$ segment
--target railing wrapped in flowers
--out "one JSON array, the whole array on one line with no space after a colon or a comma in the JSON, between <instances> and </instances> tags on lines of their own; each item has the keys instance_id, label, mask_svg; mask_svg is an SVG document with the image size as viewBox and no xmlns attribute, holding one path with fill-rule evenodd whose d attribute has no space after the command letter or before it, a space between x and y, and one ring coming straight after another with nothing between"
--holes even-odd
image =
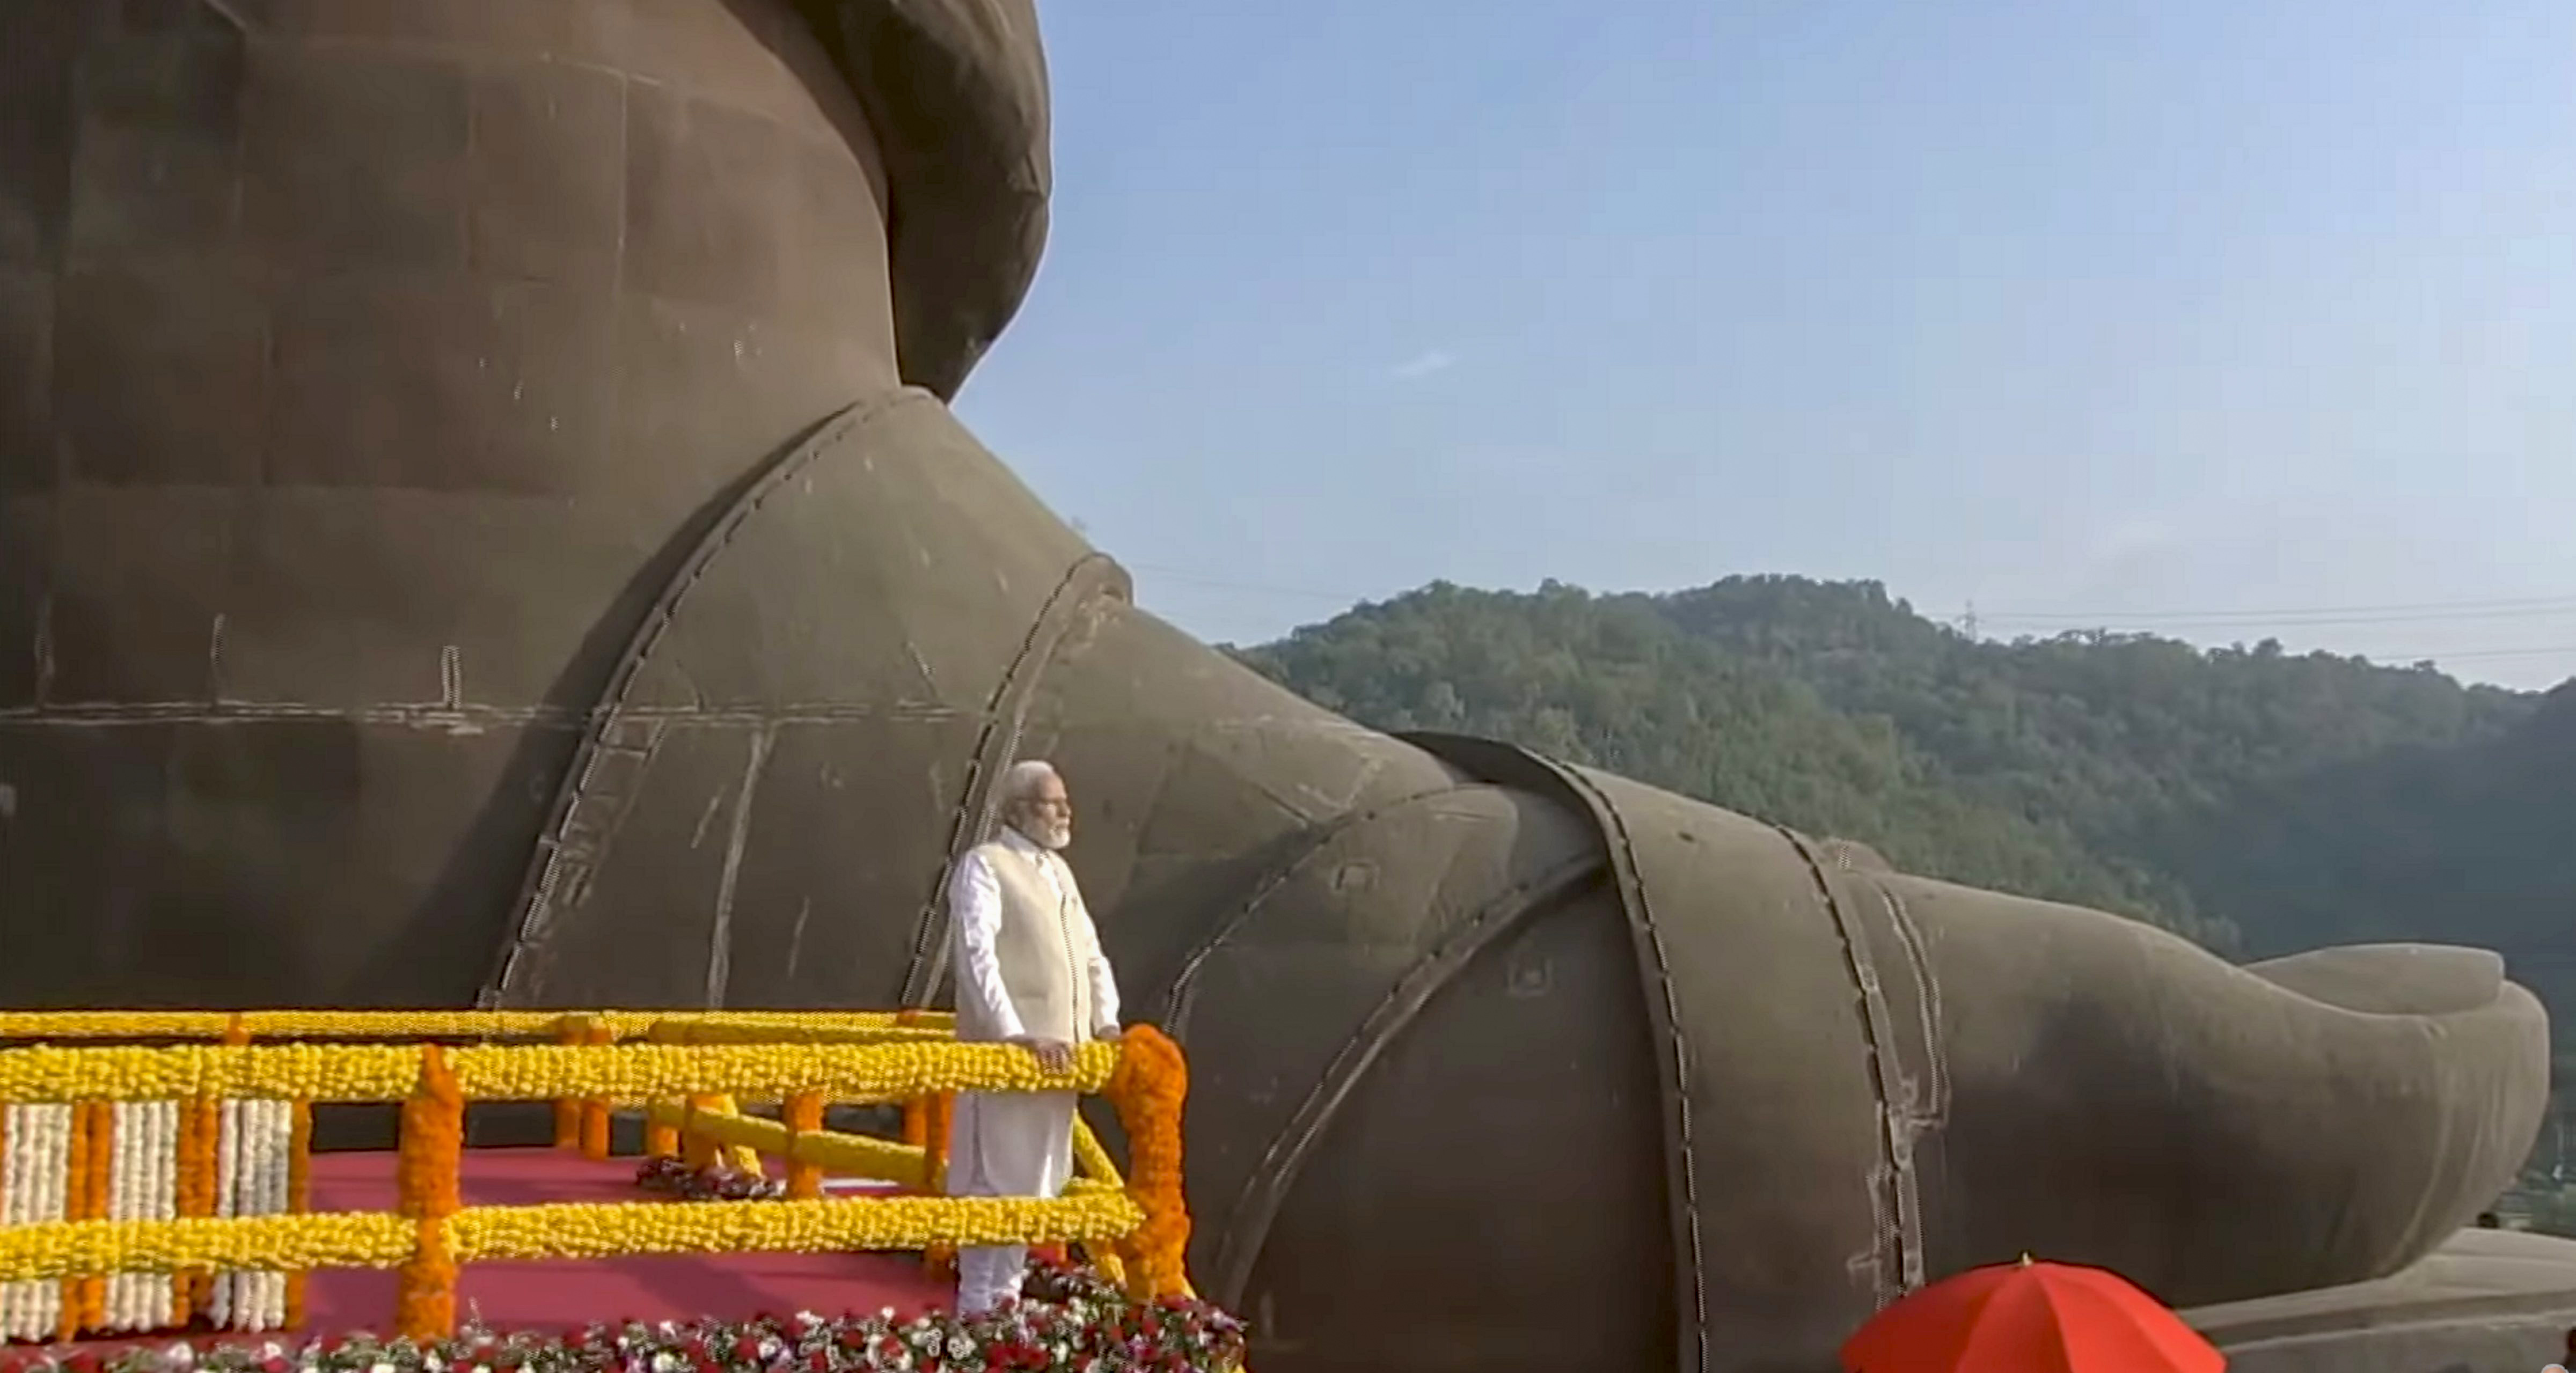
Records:
<instances>
[{"instance_id":1,"label":"railing wrapped in flowers","mask_svg":"<svg viewBox=\"0 0 2576 1373\"><path fill-rule=\"evenodd\" d=\"M397 1330L423 1340L453 1331L457 1265L482 1260L579 1259L641 1254L911 1250L980 1243L1079 1244L1128 1259L1126 1286L1138 1296L1186 1296L1180 1256L1189 1228L1179 1189L1179 1112L1186 1076L1177 1049L1150 1028L1082 1049L1071 1072L1052 1076L1015 1048L955 1043L944 1018L819 1014L275 1012L238 1014L0 1013L0 1040L225 1039L220 1046L35 1047L0 1050L0 1103L7 1104L0 1279L17 1338L131 1331L183 1323L211 1291L260 1309L223 1322L240 1330L292 1326L300 1273L325 1266L398 1269ZM672 1206L650 1203L463 1207L459 1182L468 1101L555 1101L558 1142L604 1155L610 1111L642 1105L654 1113L656 1146L724 1132L789 1159L792 1195L781 1200ZM898 1143L819 1130L823 1102L902 1102L924 1120L957 1090L1107 1092L1137 1153L1134 1180L1122 1187L1086 1131L1088 1174L1054 1200L937 1197L935 1136ZM401 1102L398 1213L306 1213L302 1184L313 1102ZM915 1195L821 1196L826 1167L913 1183ZM539 1044L260 1044L260 1038L536 1038ZM723 1097L786 1103L785 1121L716 1123Z\"/></svg>"},{"instance_id":2,"label":"railing wrapped in flowers","mask_svg":"<svg viewBox=\"0 0 2576 1373\"><path fill-rule=\"evenodd\" d=\"M824 1130L824 1096L808 1092L781 1101L778 1121L745 1115L731 1098L705 1097L649 1103L646 1151L656 1159L680 1157L692 1168L707 1168L721 1149L734 1151L736 1168L757 1177L761 1155L786 1162L785 1197L818 1197L825 1172L881 1180L920 1195L940 1195L944 1190L946 1139L953 1092L903 1097L904 1122L901 1142ZM1139 1296L1195 1297L1183 1265L1190 1224L1182 1191L1179 1145L1187 1073L1178 1049L1156 1031L1143 1027L1128 1032L1103 1093L1116 1106L1138 1164L1134 1180L1123 1177L1107 1150L1079 1116L1074 1122L1075 1188L1129 1194L1145 1214L1137 1232L1084 1246L1091 1263ZM725 1017L695 1016L658 1022L646 1032L652 1043L729 1044L788 1041L814 1045L955 1044L951 1020L908 1011L883 1024L775 1026ZM593 1102L577 1121L558 1120L558 1143L578 1139L594 1157L605 1157L605 1107ZM941 1243L926 1251L934 1265L953 1260L953 1244Z\"/></svg>"}]
</instances>

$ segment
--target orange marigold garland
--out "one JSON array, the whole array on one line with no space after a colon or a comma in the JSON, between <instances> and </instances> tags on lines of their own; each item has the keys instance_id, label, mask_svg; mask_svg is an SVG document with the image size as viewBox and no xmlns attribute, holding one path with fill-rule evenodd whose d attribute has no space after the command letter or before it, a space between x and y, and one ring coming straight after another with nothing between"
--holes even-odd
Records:
<instances>
[{"instance_id":1,"label":"orange marigold garland","mask_svg":"<svg viewBox=\"0 0 2576 1373\"><path fill-rule=\"evenodd\" d=\"M175 1144L173 1214L182 1219L203 1214L195 1198L196 1179L193 1166L196 1154L199 1125L198 1103L196 1099L183 1099L179 1102L177 1134ZM194 1308L192 1274L183 1271L172 1274L170 1322L173 1327L184 1327L190 1322Z\"/></svg>"},{"instance_id":2,"label":"orange marigold garland","mask_svg":"<svg viewBox=\"0 0 2576 1373\"><path fill-rule=\"evenodd\" d=\"M194 1154L182 1160L183 1187L194 1196L195 1210L186 1210L187 1202L182 1201L182 1214L212 1217L222 1210L221 1188L224 1103L215 1096L192 1097L183 1109L194 1115ZM187 1274L183 1283L174 1281L174 1288L186 1286L192 1308L211 1313L217 1305L216 1286L230 1277L210 1269ZM253 1040L241 1013L231 1014L220 1042L227 1048L247 1047Z\"/></svg>"},{"instance_id":3,"label":"orange marigold garland","mask_svg":"<svg viewBox=\"0 0 2576 1373\"><path fill-rule=\"evenodd\" d=\"M790 1096L783 1105L782 1122L788 1130L799 1136L822 1131L825 1104L821 1093L803 1092ZM810 1199L822 1196L823 1171L820 1165L804 1161L791 1153L786 1180L788 1197L796 1199ZM790 1148L794 1148L795 1141L791 1137Z\"/></svg>"},{"instance_id":4,"label":"orange marigold garland","mask_svg":"<svg viewBox=\"0 0 2576 1373\"><path fill-rule=\"evenodd\" d=\"M682 1133L677 1126L662 1123L651 1113L656 1103L646 1102L644 1147L647 1158L676 1158L682 1153ZM647 1030L648 1040L656 1045L677 1042L676 1026L658 1022Z\"/></svg>"},{"instance_id":5,"label":"orange marigold garland","mask_svg":"<svg viewBox=\"0 0 2576 1373\"><path fill-rule=\"evenodd\" d=\"M701 1170L715 1166L721 1156L720 1147L712 1136L689 1129L683 1132L682 1148L684 1160L692 1170ZM718 1114L719 1096L712 1094L693 1094L688 1097L686 1103L689 1116L693 1118L700 1113Z\"/></svg>"},{"instance_id":6,"label":"orange marigold garland","mask_svg":"<svg viewBox=\"0 0 2576 1373\"><path fill-rule=\"evenodd\" d=\"M935 1196L945 1195L955 1098L953 1093L940 1093L926 1098L924 1104L925 1194ZM956 1246L940 1242L924 1252L925 1270L936 1281L953 1281L956 1274Z\"/></svg>"},{"instance_id":7,"label":"orange marigold garland","mask_svg":"<svg viewBox=\"0 0 2576 1373\"><path fill-rule=\"evenodd\" d=\"M312 1130L311 1102L298 1098L291 1103L287 1190L287 1210L294 1215L310 1213L310 1161ZM308 1275L301 1269L287 1274L285 1297L285 1328L298 1329L304 1324Z\"/></svg>"},{"instance_id":8,"label":"orange marigold garland","mask_svg":"<svg viewBox=\"0 0 2576 1373\"><path fill-rule=\"evenodd\" d=\"M607 1160L610 1150L610 1103L601 1097L582 1100L579 1109L579 1143L585 1157L596 1160ZM594 1046L607 1046L615 1043L615 1036L610 1026L601 1022L592 1022L584 1037L585 1043Z\"/></svg>"},{"instance_id":9,"label":"orange marigold garland","mask_svg":"<svg viewBox=\"0 0 2576 1373\"><path fill-rule=\"evenodd\" d=\"M400 1213L415 1220L417 1231L414 1254L399 1271L396 1325L398 1332L417 1341L444 1338L454 1330L457 1271L447 1246L447 1219L459 1208L464 1102L455 1078L437 1045L424 1046L420 1085L403 1105L398 1180Z\"/></svg>"},{"instance_id":10,"label":"orange marigold garland","mask_svg":"<svg viewBox=\"0 0 2576 1373\"><path fill-rule=\"evenodd\" d=\"M104 1219L109 1215L114 1156L114 1106L110 1101L77 1102L73 1108L73 1130L66 1179L66 1220ZM58 1337L68 1340L105 1326L106 1278L97 1274L64 1279L62 1305L58 1323Z\"/></svg>"},{"instance_id":11,"label":"orange marigold garland","mask_svg":"<svg viewBox=\"0 0 2576 1373\"><path fill-rule=\"evenodd\" d=\"M1151 1025L1138 1024L1123 1032L1120 1059L1106 1089L1128 1137L1131 1159L1126 1188L1147 1219L1126 1245L1130 1291L1140 1298L1178 1297L1186 1293L1185 1254L1191 1228L1182 1185L1182 1116L1187 1088L1186 1062L1179 1047Z\"/></svg>"}]
</instances>

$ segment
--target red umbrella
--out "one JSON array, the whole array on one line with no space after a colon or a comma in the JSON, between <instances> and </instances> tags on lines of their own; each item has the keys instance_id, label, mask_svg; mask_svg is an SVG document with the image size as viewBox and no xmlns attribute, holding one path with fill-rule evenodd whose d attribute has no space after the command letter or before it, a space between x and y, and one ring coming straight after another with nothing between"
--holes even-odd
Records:
<instances>
[{"instance_id":1,"label":"red umbrella","mask_svg":"<svg viewBox=\"0 0 2576 1373\"><path fill-rule=\"evenodd\" d=\"M1915 1291L1878 1314L1847 1341L1840 1354L1848 1373L2221 1373L2225 1356L2165 1307L2116 1274L2103 1269L2032 1261L2027 1255L2019 1263L1976 1268Z\"/></svg>"}]
</instances>

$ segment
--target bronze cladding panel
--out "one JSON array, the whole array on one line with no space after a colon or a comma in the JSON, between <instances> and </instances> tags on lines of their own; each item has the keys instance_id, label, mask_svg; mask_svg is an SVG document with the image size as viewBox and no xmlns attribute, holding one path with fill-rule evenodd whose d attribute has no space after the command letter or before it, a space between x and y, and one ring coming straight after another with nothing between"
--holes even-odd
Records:
<instances>
[{"instance_id":1,"label":"bronze cladding panel","mask_svg":"<svg viewBox=\"0 0 2576 1373\"><path fill-rule=\"evenodd\" d=\"M1240 1305L1257 1324L1259 1367L1297 1373L1363 1368L1459 1370L1674 1369L1673 1295L1654 1072L1623 914L1606 885L1588 895L1548 910L1459 972L1359 1082L1301 1170Z\"/></svg>"},{"instance_id":2,"label":"bronze cladding panel","mask_svg":"<svg viewBox=\"0 0 2576 1373\"><path fill-rule=\"evenodd\" d=\"M894 383L879 193L857 107L804 26L780 6L577 0L237 0L23 0L0 16L0 735L0 819L14 860L0 863L0 998L17 1004L461 1002L485 976L547 802L615 657L705 523L760 461L842 404Z\"/></svg>"}]
</instances>

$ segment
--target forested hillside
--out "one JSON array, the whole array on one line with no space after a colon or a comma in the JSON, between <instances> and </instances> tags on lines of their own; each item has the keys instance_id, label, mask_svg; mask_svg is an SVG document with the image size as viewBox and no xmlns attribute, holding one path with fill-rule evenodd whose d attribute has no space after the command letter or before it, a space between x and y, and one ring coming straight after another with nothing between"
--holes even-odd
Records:
<instances>
[{"instance_id":1,"label":"forested hillside","mask_svg":"<svg viewBox=\"0 0 2576 1373\"><path fill-rule=\"evenodd\" d=\"M1595 595L1551 584L1529 595L1438 585L1350 612L1239 656L1309 698L1380 727L1458 730L1514 740L1811 832L1865 840L1907 871L2136 914L2240 956L2367 939L2424 938L2496 947L2552 1005L2562 1044L2576 1041L2576 682L2545 697L2463 685L2442 674L2259 645L2210 651L2151 637L2083 635L2008 644L1975 641L1917 615L1876 585L1761 576L1668 595Z\"/></svg>"}]
</instances>

